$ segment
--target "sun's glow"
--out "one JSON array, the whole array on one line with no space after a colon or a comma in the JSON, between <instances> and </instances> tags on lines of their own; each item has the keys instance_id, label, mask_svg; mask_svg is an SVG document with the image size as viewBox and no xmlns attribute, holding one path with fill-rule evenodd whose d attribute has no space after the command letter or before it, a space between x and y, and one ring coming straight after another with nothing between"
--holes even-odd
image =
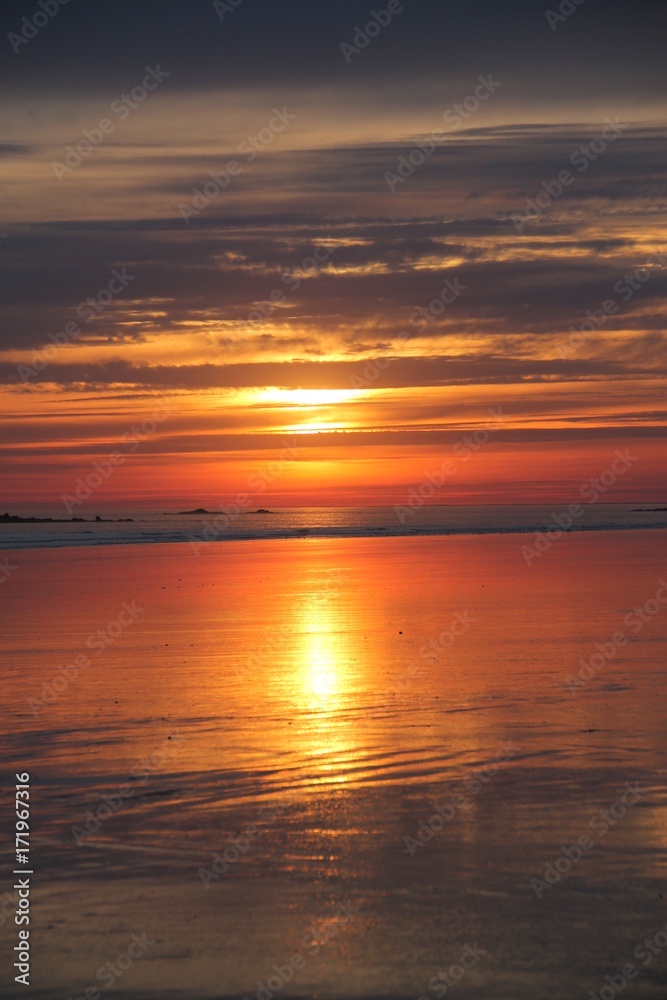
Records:
<instances>
[{"instance_id":1,"label":"sun's glow","mask_svg":"<svg viewBox=\"0 0 667 1000\"><path fill-rule=\"evenodd\" d=\"M289 389L272 387L262 390L259 394L259 402L264 403L301 407L311 407L332 405L349 401L357 398L362 394L362 390L354 389Z\"/></svg>"}]
</instances>

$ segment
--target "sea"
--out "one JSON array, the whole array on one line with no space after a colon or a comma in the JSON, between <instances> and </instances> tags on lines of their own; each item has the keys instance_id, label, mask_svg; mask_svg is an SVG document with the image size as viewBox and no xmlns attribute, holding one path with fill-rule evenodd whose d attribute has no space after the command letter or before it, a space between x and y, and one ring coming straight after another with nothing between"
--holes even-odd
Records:
<instances>
[{"instance_id":1,"label":"sea","mask_svg":"<svg viewBox=\"0 0 667 1000\"><path fill-rule=\"evenodd\" d=\"M95 521L95 514L80 513L85 521L41 523L0 523L0 550L78 546L187 542L192 543L300 538L334 538L521 533L551 533L547 540L552 540L562 531L608 531L667 527L667 505L642 503L626 504L582 503L564 503L547 505L425 505L421 507L399 504L394 506L263 508L243 510L231 503L199 513L129 510L103 514L101 521ZM62 518L62 511L40 512L39 517Z\"/></svg>"},{"instance_id":2,"label":"sea","mask_svg":"<svg viewBox=\"0 0 667 1000\"><path fill-rule=\"evenodd\" d=\"M89 517L134 517L134 521L2 525L0 599L0 783L7 815L6 861L14 861L14 790L18 775L30 785L29 850L30 908L31 981L27 991L14 981L17 891L9 862L0 889L0 999L56 1000L103 997L109 1000L485 1000L609 1000L664 1000L667 995L667 534L667 512L651 504L521 506L275 509L265 513L182 515L97 509L91 503L80 508Z\"/></svg>"}]
</instances>

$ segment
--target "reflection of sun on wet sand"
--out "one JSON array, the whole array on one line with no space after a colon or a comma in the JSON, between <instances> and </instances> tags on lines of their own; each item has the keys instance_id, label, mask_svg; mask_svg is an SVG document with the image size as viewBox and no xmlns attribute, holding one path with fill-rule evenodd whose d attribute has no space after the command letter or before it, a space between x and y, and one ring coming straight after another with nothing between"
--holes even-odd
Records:
<instances>
[{"instance_id":1,"label":"reflection of sun on wet sand","mask_svg":"<svg viewBox=\"0 0 667 1000\"><path fill-rule=\"evenodd\" d=\"M35 995L43 1000L78 994L95 981L95 972L144 932L156 942L120 983L134 999L159 995L172 1000L254 994L275 963L280 966L349 899L355 916L300 967L281 995L386 996L389 969L395 997L424 995L424 970L448 970L475 941L485 953L460 986L463 995L522 998L575 996L599 988L614 956L665 926L661 860L665 850L664 775L665 625L658 613L574 696L566 675L617 631L621 617L653 596L664 573L664 532L565 534L542 561L525 567L518 536L255 541L210 547L197 559L188 544L22 551L20 582L3 592L6 664L0 678L0 696L15 706L10 722L16 737L3 746L8 768L33 771L37 802L35 842L41 876L34 889ZM610 809L633 781L647 793L539 900L529 884L588 830L591 817ZM33 713L27 701L82 651L92 660L53 702ZM144 610L96 656L86 644L125 601ZM204 887L198 872L216 865L216 854L229 866ZM662 987L647 974L637 995L658 998ZM22 701L15 698L17 674L22 677ZM410 853L405 837L423 845Z\"/></svg>"}]
</instances>

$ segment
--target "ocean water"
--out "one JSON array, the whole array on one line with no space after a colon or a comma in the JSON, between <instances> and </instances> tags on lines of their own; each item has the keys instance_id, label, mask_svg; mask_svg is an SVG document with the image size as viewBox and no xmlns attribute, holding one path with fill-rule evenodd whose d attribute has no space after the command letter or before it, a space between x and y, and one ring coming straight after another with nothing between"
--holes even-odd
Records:
<instances>
[{"instance_id":1,"label":"ocean water","mask_svg":"<svg viewBox=\"0 0 667 1000\"><path fill-rule=\"evenodd\" d=\"M667 948L651 956L641 942L662 940L667 922L667 532L610 530L565 533L528 567L520 551L526 536L508 533L430 537L265 539L208 547L199 559L186 544L85 546L17 551L10 560L16 568L0 588L0 703L6 706L0 742L3 791L12 790L15 771L31 774L32 919L33 975L29 995L37 1000L66 1000L94 987L111 1000L297 1000L440 1000L449 969L456 980L445 1000L574 1000L600 994L630 961L638 972L623 996L631 1000L665 1000ZM109 989L107 966L127 951L133 934L152 943ZM6 957L16 941L10 902L0 892L0 944ZM0 972L0 997L20 996L6 961ZM572 847L587 836L580 858Z\"/></svg>"},{"instance_id":2,"label":"ocean water","mask_svg":"<svg viewBox=\"0 0 667 1000\"><path fill-rule=\"evenodd\" d=\"M0 549L38 548L193 541L230 541L247 539L294 538L310 537L319 538L465 534L481 534L515 532L556 531L570 523L570 530L614 530L667 527L667 510L657 504L606 504L582 503L576 516L567 515L569 504L456 506L439 505L382 507L275 508L268 513L257 513L257 508L240 511L229 503L211 514L182 516L161 512L131 511L103 515L107 517L133 517L133 522L94 522L94 515L82 510L80 516L91 517L86 523L0 524ZM62 512L54 511L42 516L62 517Z\"/></svg>"}]
</instances>

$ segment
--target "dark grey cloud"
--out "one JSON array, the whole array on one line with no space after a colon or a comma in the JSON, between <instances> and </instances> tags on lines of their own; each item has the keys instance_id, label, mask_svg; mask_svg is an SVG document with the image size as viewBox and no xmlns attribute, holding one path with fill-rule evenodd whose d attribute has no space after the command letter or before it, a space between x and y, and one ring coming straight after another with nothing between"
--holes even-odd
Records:
<instances>
[{"instance_id":1,"label":"dark grey cloud","mask_svg":"<svg viewBox=\"0 0 667 1000\"><path fill-rule=\"evenodd\" d=\"M102 389L112 385L136 385L142 388L200 390L219 388L248 388L258 386L274 386L282 388L351 388L353 376L364 378L365 361L303 361L193 364L189 365L136 365L120 360L100 363L69 363L54 361L30 385L31 392L50 382L70 390L77 385L85 384L88 390ZM369 387L381 388L481 384L510 384L519 382L566 381L593 376L624 377L644 376L644 369L621 361L594 361L577 357L566 361L511 358L499 354L485 357L438 356L414 358L389 357L387 367ZM3 361L0 365L0 384L21 385L16 366ZM667 373L666 368L654 371L656 377Z\"/></svg>"},{"instance_id":2,"label":"dark grey cloud","mask_svg":"<svg viewBox=\"0 0 667 1000\"><path fill-rule=\"evenodd\" d=\"M468 287L451 309L431 321L420 334L428 339L447 333L559 333L586 320L586 311L617 295L613 285L641 261L629 236L594 235L598 217L591 207L581 216L583 197L577 202L577 212L564 213L565 196L535 224L516 234L510 215L514 192L507 190L497 196L498 215L444 219L432 217L379 218L275 214L227 216L203 215L186 229L181 220L63 222L13 226L11 251L0 274L0 344L6 348L40 348L69 321L79 322L80 331L73 339L121 344L204 319L239 324L239 333L261 351L274 346L261 326L246 323L255 302L266 301L277 287L285 293L284 307L271 312L270 320L288 339L282 347L298 354L318 351L316 329L336 331L350 353L367 350L369 342L387 345L405 328L415 308L429 306L447 277L457 277ZM619 314L605 323L605 332L623 329L660 330L660 307L667 293L667 271L656 271L628 302L619 299ZM105 287L113 270L124 268L134 278L109 308L91 323L79 321L76 306ZM296 291L284 279L326 238L357 242L337 246L314 279L303 280ZM644 138L627 138L639 159L645 154ZM538 190L541 165L533 163L533 188ZM138 325L122 326L130 309ZM512 153L517 164L525 152L521 146ZM295 319L306 333L289 332ZM630 181L619 174L617 183ZM355 201L363 206L363 193Z\"/></svg>"}]
</instances>

